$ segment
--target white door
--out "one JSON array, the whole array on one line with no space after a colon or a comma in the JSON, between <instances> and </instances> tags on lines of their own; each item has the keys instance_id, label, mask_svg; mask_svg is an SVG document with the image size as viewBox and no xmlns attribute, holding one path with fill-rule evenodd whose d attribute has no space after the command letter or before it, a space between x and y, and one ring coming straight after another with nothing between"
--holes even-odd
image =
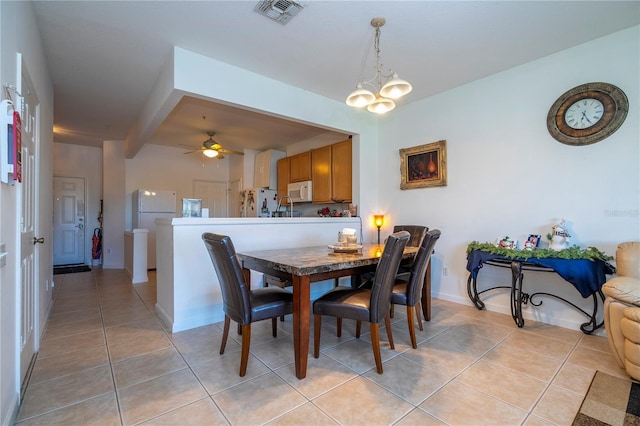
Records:
<instances>
[{"instance_id":1,"label":"white door","mask_svg":"<svg viewBox=\"0 0 640 426\"><path fill-rule=\"evenodd\" d=\"M85 264L84 254L85 250L85 182L83 178L61 177L53 177L53 261L54 265Z\"/></svg>"},{"instance_id":2,"label":"white door","mask_svg":"<svg viewBox=\"0 0 640 426\"><path fill-rule=\"evenodd\" d=\"M241 180L236 180L229 183L228 196L228 217L243 217L243 212L242 210L243 206L242 185Z\"/></svg>"},{"instance_id":3,"label":"white door","mask_svg":"<svg viewBox=\"0 0 640 426\"><path fill-rule=\"evenodd\" d=\"M223 182L202 181L196 180L194 182L194 198L202 199L202 207L209 208L209 217L227 217L227 184Z\"/></svg>"},{"instance_id":4,"label":"white door","mask_svg":"<svg viewBox=\"0 0 640 426\"><path fill-rule=\"evenodd\" d=\"M17 107L21 117L22 165L22 183L17 183L20 187L21 201L21 215L20 219L21 247L21 319L20 342L20 378L23 383L37 348L37 310L38 304L37 281L39 276L36 244L45 242L36 234L37 228L37 183L38 175L36 165L36 148L38 144L39 112L38 99L26 69L22 69L22 62L20 57L18 63L21 70L22 86L18 91L24 95L22 105Z\"/></svg>"}]
</instances>

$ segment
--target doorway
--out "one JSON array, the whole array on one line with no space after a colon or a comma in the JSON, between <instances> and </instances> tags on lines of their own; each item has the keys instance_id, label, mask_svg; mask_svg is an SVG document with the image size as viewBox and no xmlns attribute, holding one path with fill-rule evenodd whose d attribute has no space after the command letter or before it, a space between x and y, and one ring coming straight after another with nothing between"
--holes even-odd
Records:
<instances>
[{"instance_id":1,"label":"doorway","mask_svg":"<svg viewBox=\"0 0 640 426\"><path fill-rule=\"evenodd\" d=\"M194 198L198 199L202 199L202 208L209 208L209 217L227 217L227 184L223 182L206 181L198 180L194 180L193 187Z\"/></svg>"},{"instance_id":2,"label":"doorway","mask_svg":"<svg viewBox=\"0 0 640 426\"><path fill-rule=\"evenodd\" d=\"M84 178L64 177L53 177L53 266L84 264L85 260L85 182Z\"/></svg>"},{"instance_id":3,"label":"doorway","mask_svg":"<svg viewBox=\"0 0 640 426\"><path fill-rule=\"evenodd\" d=\"M242 205L241 201L242 181L241 179L237 180L229 182L228 199L228 217L242 217Z\"/></svg>"}]
</instances>

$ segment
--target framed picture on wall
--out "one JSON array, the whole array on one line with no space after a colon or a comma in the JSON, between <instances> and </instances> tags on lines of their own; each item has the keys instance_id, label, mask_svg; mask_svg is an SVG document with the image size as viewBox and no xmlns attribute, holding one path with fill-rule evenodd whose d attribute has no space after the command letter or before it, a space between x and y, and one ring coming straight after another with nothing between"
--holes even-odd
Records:
<instances>
[{"instance_id":1,"label":"framed picture on wall","mask_svg":"<svg viewBox=\"0 0 640 426\"><path fill-rule=\"evenodd\" d=\"M440 141L410 148L404 148L399 150L401 161L401 181L400 190L428 187L443 186L447 186L446 157L446 140L440 140Z\"/></svg>"}]
</instances>

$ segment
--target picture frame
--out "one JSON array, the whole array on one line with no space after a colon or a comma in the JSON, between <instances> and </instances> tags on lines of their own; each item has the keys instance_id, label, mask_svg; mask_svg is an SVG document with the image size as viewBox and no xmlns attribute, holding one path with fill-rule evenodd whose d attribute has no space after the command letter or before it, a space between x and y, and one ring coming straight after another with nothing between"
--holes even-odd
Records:
<instances>
[{"instance_id":1,"label":"picture frame","mask_svg":"<svg viewBox=\"0 0 640 426\"><path fill-rule=\"evenodd\" d=\"M202 199L196 199L182 198L182 217L202 217Z\"/></svg>"},{"instance_id":2,"label":"picture frame","mask_svg":"<svg viewBox=\"0 0 640 426\"><path fill-rule=\"evenodd\" d=\"M531 243L530 244L532 249L536 249L539 248L540 243L541 239L541 235L534 234L530 234L527 239L527 243Z\"/></svg>"},{"instance_id":3,"label":"picture frame","mask_svg":"<svg viewBox=\"0 0 640 426\"><path fill-rule=\"evenodd\" d=\"M429 187L447 186L446 155L446 140L439 141L410 148L403 148L399 150L400 156L401 179L400 190Z\"/></svg>"}]
</instances>

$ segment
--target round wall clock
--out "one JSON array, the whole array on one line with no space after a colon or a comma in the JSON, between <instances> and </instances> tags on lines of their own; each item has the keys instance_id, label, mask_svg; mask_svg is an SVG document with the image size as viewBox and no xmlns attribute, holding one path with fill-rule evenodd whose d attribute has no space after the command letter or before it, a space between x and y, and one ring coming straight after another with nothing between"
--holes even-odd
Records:
<instances>
[{"instance_id":1,"label":"round wall clock","mask_svg":"<svg viewBox=\"0 0 640 426\"><path fill-rule=\"evenodd\" d=\"M622 90L611 84L599 82L594 82L577 86L561 95L550 108L547 118L547 126L550 133L555 139L564 144L581 146L599 142L615 132L625 120L628 109L628 99Z\"/></svg>"}]
</instances>

